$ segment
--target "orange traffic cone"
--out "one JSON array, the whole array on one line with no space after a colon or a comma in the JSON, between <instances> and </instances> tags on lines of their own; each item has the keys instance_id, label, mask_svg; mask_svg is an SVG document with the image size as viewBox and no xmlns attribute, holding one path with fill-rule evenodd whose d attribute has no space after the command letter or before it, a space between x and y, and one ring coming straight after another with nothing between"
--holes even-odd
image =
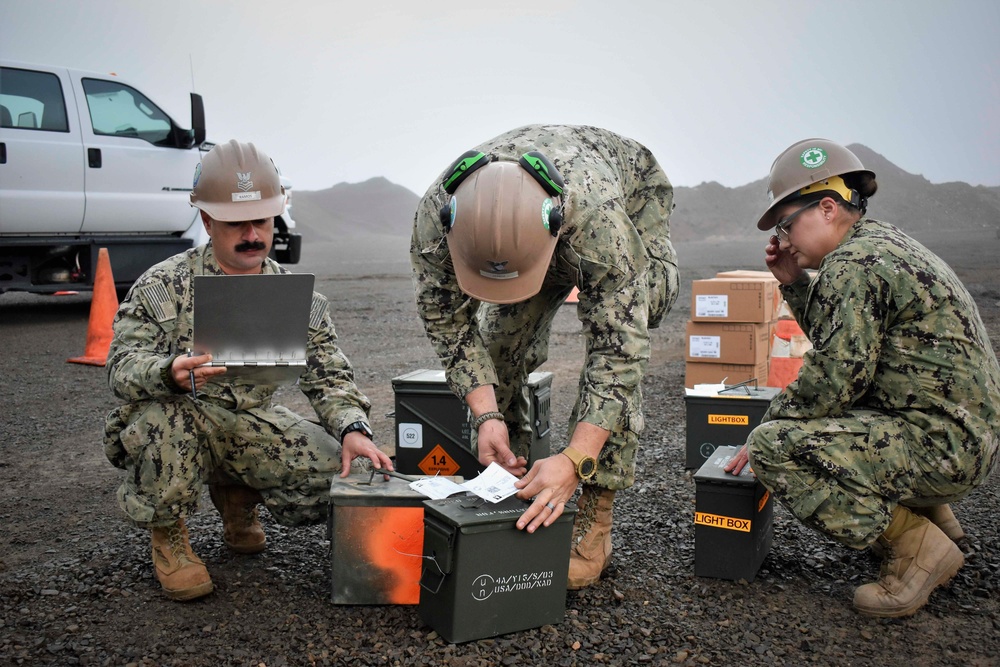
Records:
<instances>
[{"instance_id":1,"label":"orange traffic cone","mask_svg":"<svg viewBox=\"0 0 1000 667\"><path fill-rule=\"evenodd\" d=\"M67 362L99 366L105 366L112 338L112 324L119 305L107 248L100 248L94 284L85 351L83 356L68 359Z\"/></svg>"}]
</instances>

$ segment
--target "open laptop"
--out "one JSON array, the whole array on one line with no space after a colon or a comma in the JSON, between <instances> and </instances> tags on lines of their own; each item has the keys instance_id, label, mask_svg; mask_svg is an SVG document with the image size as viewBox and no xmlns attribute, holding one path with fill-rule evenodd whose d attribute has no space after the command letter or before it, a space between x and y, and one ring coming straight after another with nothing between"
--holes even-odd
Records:
<instances>
[{"instance_id":1,"label":"open laptop","mask_svg":"<svg viewBox=\"0 0 1000 667\"><path fill-rule=\"evenodd\" d=\"M202 275L194 276L193 349L195 354L212 353L213 359L209 366L225 366L228 371L215 379L220 382L241 378L253 383L270 384L294 383L306 369L308 329L315 277L311 274L291 274L274 274L214 276Z\"/></svg>"}]
</instances>

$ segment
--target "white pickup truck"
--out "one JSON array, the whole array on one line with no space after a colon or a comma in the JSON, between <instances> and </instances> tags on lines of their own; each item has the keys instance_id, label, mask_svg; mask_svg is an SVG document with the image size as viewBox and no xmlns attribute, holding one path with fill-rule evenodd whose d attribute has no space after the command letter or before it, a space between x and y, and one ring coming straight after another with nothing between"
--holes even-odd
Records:
<instances>
[{"instance_id":1,"label":"white pickup truck","mask_svg":"<svg viewBox=\"0 0 1000 667\"><path fill-rule=\"evenodd\" d=\"M99 248L107 247L117 288L125 288L154 263L206 240L198 211L188 204L195 167L212 144L205 141L204 107L200 95L191 93L191 129L182 128L143 93L114 75L103 75L69 69L0 61L0 293L17 290L42 293L92 289ZM287 265L299 262L302 237L292 232L294 224L287 210L275 221L274 258Z\"/></svg>"}]
</instances>

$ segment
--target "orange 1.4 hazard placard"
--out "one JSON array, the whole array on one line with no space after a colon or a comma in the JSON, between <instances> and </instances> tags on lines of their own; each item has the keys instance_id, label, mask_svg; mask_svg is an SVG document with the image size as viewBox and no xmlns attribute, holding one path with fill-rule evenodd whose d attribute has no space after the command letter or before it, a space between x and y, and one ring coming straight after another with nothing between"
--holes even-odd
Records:
<instances>
[{"instance_id":1,"label":"orange 1.4 hazard placard","mask_svg":"<svg viewBox=\"0 0 1000 667\"><path fill-rule=\"evenodd\" d=\"M439 443L419 462L418 467L424 474L432 476L437 475L450 476L455 474L459 469L459 465L444 449Z\"/></svg>"}]
</instances>

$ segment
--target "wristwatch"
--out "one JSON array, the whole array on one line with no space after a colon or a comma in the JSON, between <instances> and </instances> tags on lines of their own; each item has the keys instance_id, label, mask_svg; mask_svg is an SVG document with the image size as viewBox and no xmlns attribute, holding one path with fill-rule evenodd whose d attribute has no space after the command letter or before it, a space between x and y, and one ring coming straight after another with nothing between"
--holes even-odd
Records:
<instances>
[{"instance_id":1,"label":"wristwatch","mask_svg":"<svg viewBox=\"0 0 1000 667\"><path fill-rule=\"evenodd\" d=\"M577 476L583 481L587 481L595 476L597 468L597 462L595 458L567 446L561 453L567 456L573 463L575 467Z\"/></svg>"},{"instance_id":2,"label":"wristwatch","mask_svg":"<svg viewBox=\"0 0 1000 667\"><path fill-rule=\"evenodd\" d=\"M357 421L347 426L341 433L341 441L343 441L344 437L348 434L355 431L360 431L366 435L369 439L373 437L373 432L369 426L364 421Z\"/></svg>"}]
</instances>

